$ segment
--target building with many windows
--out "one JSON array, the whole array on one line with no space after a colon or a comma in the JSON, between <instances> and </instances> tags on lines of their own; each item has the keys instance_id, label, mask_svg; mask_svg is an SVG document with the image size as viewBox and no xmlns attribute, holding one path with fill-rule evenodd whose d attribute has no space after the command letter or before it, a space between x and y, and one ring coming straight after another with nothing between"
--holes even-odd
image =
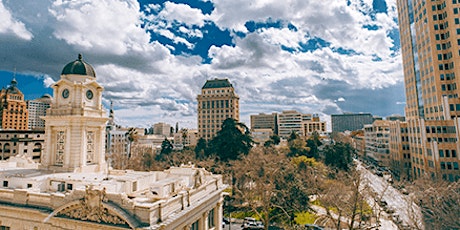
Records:
<instances>
[{"instance_id":1,"label":"building with many windows","mask_svg":"<svg viewBox=\"0 0 460 230\"><path fill-rule=\"evenodd\" d=\"M287 139L291 133L295 133L304 138L306 138L314 132L316 132L323 135L326 131L326 122L320 121L318 115L314 114L315 115L309 114L303 114L294 110L288 110L284 111L276 116L278 117L277 121L278 125L278 135L282 138Z\"/></svg>"},{"instance_id":2,"label":"building with many windows","mask_svg":"<svg viewBox=\"0 0 460 230\"><path fill-rule=\"evenodd\" d=\"M17 88L17 82L15 78L13 78L10 85L6 88L3 88L0 92L0 128L4 130L28 130L28 112L26 103L24 100L24 96L22 92Z\"/></svg>"},{"instance_id":3,"label":"building with many windows","mask_svg":"<svg viewBox=\"0 0 460 230\"><path fill-rule=\"evenodd\" d=\"M332 114L331 117L332 132L336 132L353 131L363 129L365 124L372 124L374 120L372 114L368 113L347 113L343 114Z\"/></svg>"},{"instance_id":4,"label":"building with many windows","mask_svg":"<svg viewBox=\"0 0 460 230\"><path fill-rule=\"evenodd\" d=\"M268 114L260 113L257 115L250 115L250 121L251 131L255 130L264 129L271 129L273 134L278 134L277 114L277 113Z\"/></svg>"},{"instance_id":5,"label":"building with many windows","mask_svg":"<svg viewBox=\"0 0 460 230\"><path fill-rule=\"evenodd\" d=\"M232 118L239 121L239 98L228 79L215 79L211 80L207 80L203 87L202 86L201 94L197 96L198 108L198 130L199 138L202 138L208 141L215 137L217 133L221 128L223 121L228 118Z\"/></svg>"},{"instance_id":6,"label":"building with many windows","mask_svg":"<svg viewBox=\"0 0 460 230\"><path fill-rule=\"evenodd\" d=\"M409 139L411 164L413 177L429 176L435 178L441 178L452 181L460 179L460 170L459 166L460 158L458 153L460 149L459 142L460 104L458 82L460 74L460 41L460 16L459 12L460 2L456 0L442 1L409 1L397 0L403 64L406 99L405 111Z\"/></svg>"},{"instance_id":7,"label":"building with many windows","mask_svg":"<svg viewBox=\"0 0 460 230\"><path fill-rule=\"evenodd\" d=\"M50 108L51 103L52 99L50 95L46 94L40 98L32 100L28 100L27 103L27 108L29 115L28 127L32 130L44 130L45 126L45 121L41 118L46 115L46 112L48 108Z\"/></svg>"},{"instance_id":8,"label":"building with many windows","mask_svg":"<svg viewBox=\"0 0 460 230\"><path fill-rule=\"evenodd\" d=\"M223 184L221 175L214 175L202 168L197 168L191 164L174 167L164 171L142 172L130 170L114 170L108 167L105 161L104 141L107 117L101 103L103 88L97 83L95 73L92 67L82 60L81 54L78 59L64 67L59 81L53 85L54 93L53 103L45 119L45 146L40 164L31 161L29 157L22 153L0 162L0 229L108 229L140 229L183 230L194 229L199 230L222 229L223 195L227 186Z\"/></svg>"},{"instance_id":9,"label":"building with many windows","mask_svg":"<svg viewBox=\"0 0 460 230\"><path fill-rule=\"evenodd\" d=\"M411 160L410 147L407 122L401 121L391 121L390 124L390 168L394 175L397 179L410 180L411 178L411 169L412 171Z\"/></svg>"},{"instance_id":10,"label":"building with many windows","mask_svg":"<svg viewBox=\"0 0 460 230\"><path fill-rule=\"evenodd\" d=\"M22 155L29 157L35 161L39 163L44 143L44 130L0 130L0 148L1 152L0 155L0 159L7 159L11 157L11 156Z\"/></svg>"},{"instance_id":11,"label":"building with many windows","mask_svg":"<svg viewBox=\"0 0 460 230\"><path fill-rule=\"evenodd\" d=\"M390 140L390 128L389 126L390 122L385 120L376 120L373 124L369 124L364 126L365 148L365 156L374 160L381 166L389 166L390 162L390 150L389 146Z\"/></svg>"}]
</instances>

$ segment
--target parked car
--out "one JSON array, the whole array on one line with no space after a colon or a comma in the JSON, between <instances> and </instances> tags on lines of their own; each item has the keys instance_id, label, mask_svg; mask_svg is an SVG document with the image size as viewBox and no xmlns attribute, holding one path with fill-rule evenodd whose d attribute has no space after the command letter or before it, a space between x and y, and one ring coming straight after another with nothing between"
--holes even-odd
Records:
<instances>
[{"instance_id":1,"label":"parked car","mask_svg":"<svg viewBox=\"0 0 460 230\"><path fill-rule=\"evenodd\" d=\"M251 217L247 217L245 218L244 218L242 226L241 226L243 230L251 230L260 229L264 229L264 225L260 222L255 220L257 219Z\"/></svg>"}]
</instances>

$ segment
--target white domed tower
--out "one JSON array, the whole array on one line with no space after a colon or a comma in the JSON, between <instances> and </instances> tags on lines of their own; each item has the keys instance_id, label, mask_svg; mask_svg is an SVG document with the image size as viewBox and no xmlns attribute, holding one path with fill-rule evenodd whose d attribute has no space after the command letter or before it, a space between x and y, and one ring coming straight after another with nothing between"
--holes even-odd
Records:
<instances>
[{"instance_id":1,"label":"white domed tower","mask_svg":"<svg viewBox=\"0 0 460 230\"><path fill-rule=\"evenodd\" d=\"M105 111L102 106L102 97L103 87L98 84L96 80L96 75L92 66L82 60L82 56L79 54L78 59L66 65L62 71L61 75L61 79L52 86L54 90L54 96L52 105L43 119L45 120L45 146L44 153L42 157L42 167L52 170L66 172L102 172L106 170L105 151L105 126L108 119Z\"/></svg>"}]
</instances>

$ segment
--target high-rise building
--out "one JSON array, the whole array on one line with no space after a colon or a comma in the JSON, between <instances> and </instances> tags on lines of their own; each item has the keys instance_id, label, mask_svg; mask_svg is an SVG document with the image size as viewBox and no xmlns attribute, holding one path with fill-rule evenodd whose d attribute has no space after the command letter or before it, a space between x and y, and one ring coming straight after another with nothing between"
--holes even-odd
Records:
<instances>
[{"instance_id":1,"label":"high-rise building","mask_svg":"<svg viewBox=\"0 0 460 230\"><path fill-rule=\"evenodd\" d=\"M28 125L29 129L34 130L44 130L45 126L45 122L41 117L45 116L46 114L46 110L51 107L50 106L52 102L52 99L50 95L46 94L40 98L32 100L28 100L27 103L27 109L29 113L29 118Z\"/></svg>"},{"instance_id":2,"label":"high-rise building","mask_svg":"<svg viewBox=\"0 0 460 230\"><path fill-rule=\"evenodd\" d=\"M336 132L353 131L363 129L364 125L367 124L372 124L374 120L372 114L368 113L346 113L344 114L332 114L331 117L332 132Z\"/></svg>"},{"instance_id":3,"label":"high-rise building","mask_svg":"<svg viewBox=\"0 0 460 230\"><path fill-rule=\"evenodd\" d=\"M460 148L458 144L460 116L460 103L458 86L460 74L460 18L459 12L460 2L456 0L448 1L413 1L397 0L400 31L406 98L406 106L405 110L408 126L413 177L417 178L425 175L453 181L460 179L460 171L459 166L460 158L459 154Z\"/></svg>"},{"instance_id":4,"label":"high-rise building","mask_svg":"<svg viewBox=\"0 0 460 230\"><path fill-rule=\"evenodd\" d=\"M0 92L0 115L1 113L0 122L0 128L4 130L28 130L28 112L26 103L24 100L24 96L22 92L17 88L17 82L15 78L13 78L10 85L6 88L3 88Z\"/></svg>"},{"instance_id":5,"label":"high-rise building","mask_svg":"<svg viewBox=\"0 0 460 230\"><path fill-rule=\"evenodd\" d=\"M214 137L221 128L223 121L228 118L232 118L238 121L239 119L239 98L235 92L235 90L228 79L215 79L211 80L207 80L203 87L202 86L201 94L197 96L198 108L198 128L199 138L202 138L208 141Z\"/></svg>"}]
</instances>

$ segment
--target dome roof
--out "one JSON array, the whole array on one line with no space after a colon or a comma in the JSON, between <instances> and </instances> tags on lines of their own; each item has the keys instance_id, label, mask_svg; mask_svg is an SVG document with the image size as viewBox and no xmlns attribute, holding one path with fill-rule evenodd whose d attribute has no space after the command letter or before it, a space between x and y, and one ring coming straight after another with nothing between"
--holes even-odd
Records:
<instances>
[{"instance_id":1,"label":"dome roof","mask_svg":"<svg viewBox=\"0 0 460 230\"><path fill-rule=\"evenodd\" d=\"M61 75L71 74L82 75L87 75L96 78L96 75L94 70L92 66L84 61L82 60L82 56L80 53L78 56L78 59L74 61L67 64L62 71Z\"/></svg>"}]
</instances>

